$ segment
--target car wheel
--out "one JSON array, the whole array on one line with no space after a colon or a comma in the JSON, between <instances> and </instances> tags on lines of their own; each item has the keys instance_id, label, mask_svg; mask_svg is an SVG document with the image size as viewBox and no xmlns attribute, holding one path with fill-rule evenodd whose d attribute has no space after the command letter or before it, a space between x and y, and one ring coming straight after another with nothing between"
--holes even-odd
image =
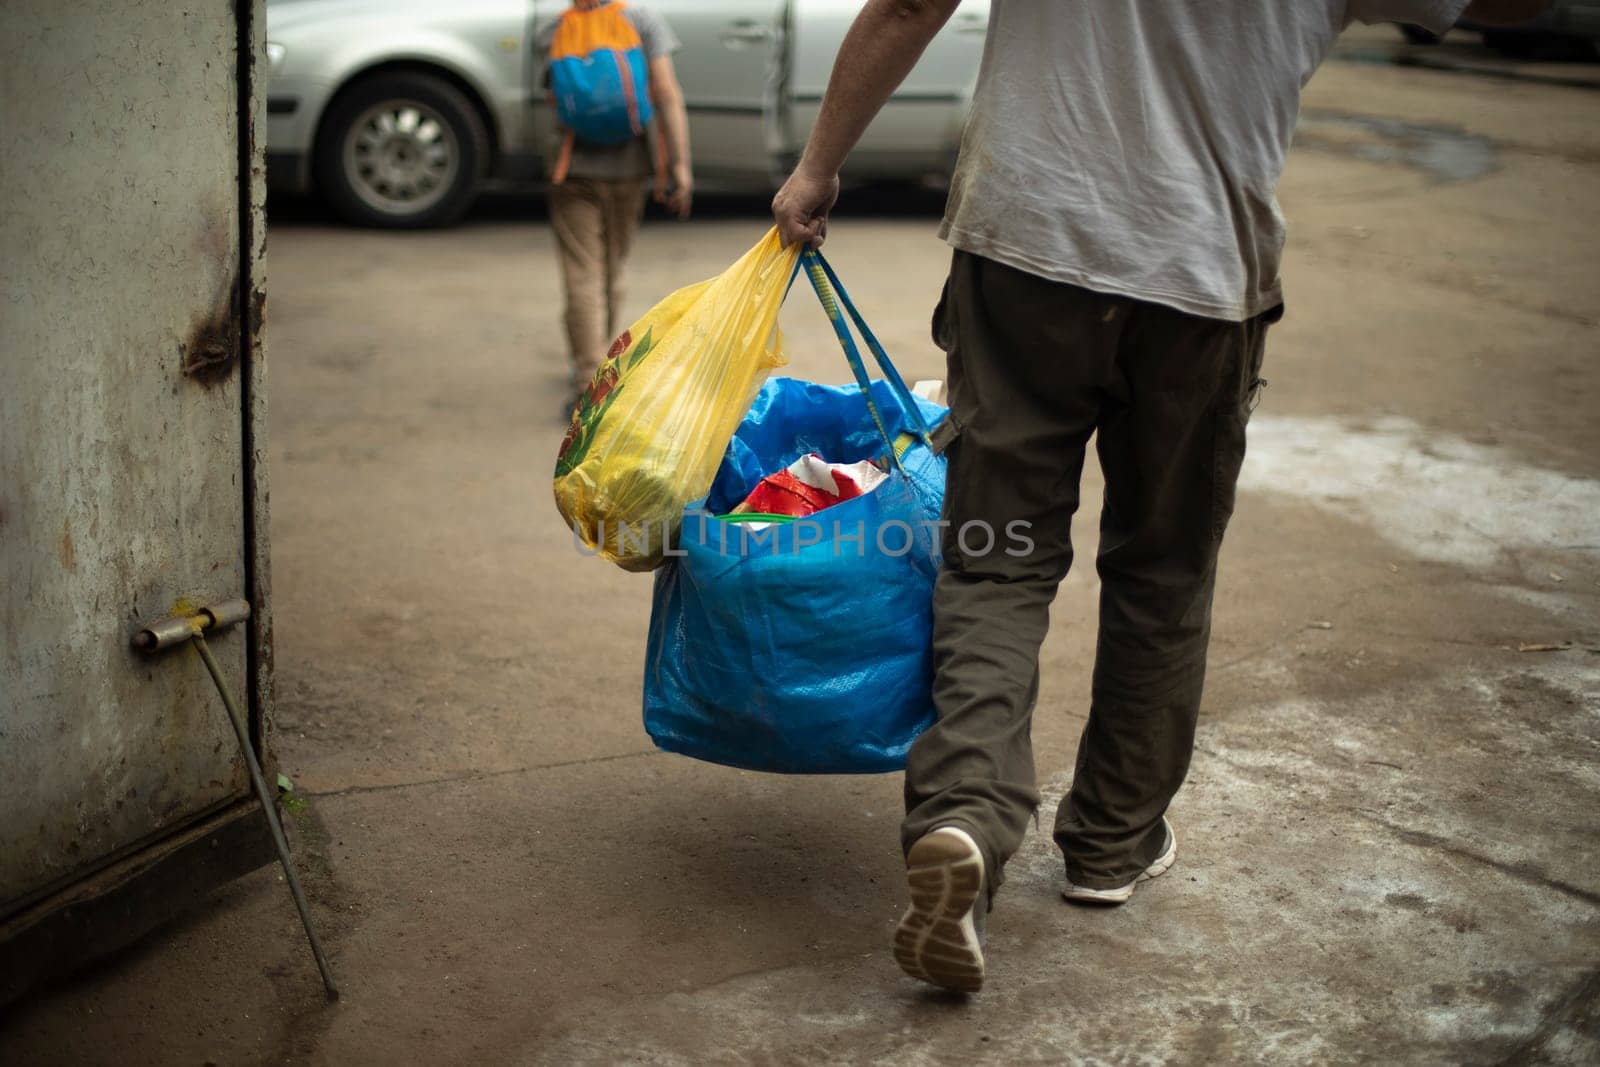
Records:
<instances>
[{"instance_id":1,"label":"car wheel","mask_svg":"<svg viewBox=\"0 0 1600 1067\"><path fill-rule=\"evenodd\" d=\"M338 97L325 118L316 145L314 167L320 189L340 216L354 224L395 228L416 228L441 225L457 220L476 197L488 164L490 152L488 133L476 108L458 89L439 78L417 73L380 74L355 83Z\"/></svg>"}]
</instances>

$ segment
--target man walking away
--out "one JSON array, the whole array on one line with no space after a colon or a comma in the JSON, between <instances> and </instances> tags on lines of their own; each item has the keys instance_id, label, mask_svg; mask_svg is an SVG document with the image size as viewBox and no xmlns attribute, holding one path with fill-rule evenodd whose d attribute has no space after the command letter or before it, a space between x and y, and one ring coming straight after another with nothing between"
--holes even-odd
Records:
<instances>
[{"instance_id":1,"label":"man walking away","mask_svg":"<svg viewBox=\"0 0 1600 1067\"><path fill-rule=\"evenodd\" d=\"M902 833L912 902L895 934L895 957L908 974L951 989L975 992L983 982L982 922L1038 800L1029 733L1049 606L1073 559L1069 532L1087 443L1093 433L1106 482L1097 568L1102 582L1092 701L1070 793L1057 810L1054 837L1065 857L1063 895L1070 901L1115 906L1175 862L1177 840L1165 814L1189 767L1205 667L1218 548L1233 508L1248 416L1260 385L1264 335L1283 310L1277 270L1285 231L1274 198L1304 86L1349 21L1397 21L1445 32L1468 0L992 0L986 49L941 232L956 251L934 321L935 340L947 351L951 409L962 430L950 452L943 568L934 591L935 723L910 751ZM795 171L772 204L784 241L822 242L845 155L957 5L957 0L868 0L841 47L817 124ZM1024 557L963 551L959 530L970 521L1001 529L1025 522L1035 549ZM1544 0L1479 0L1471 17L1514 21L1538 13Z\"/></svg>"},{"instance_id":2,"label":"man walking away","mask_svg":"<svg viewBox=\"0 0 1600 1067\"><path fill-rule=\"evenodd\" d=\"M686 113L671 54L682 46L666 22L650 11L615 0L575 0L570 9L538 30L535 47L546 60L547 78L558 117L558 142L553 148L549 208L563 280L566 328L573 371L567 411L588 385L616 333L623 300L625 262L642 215L646 182L654 175L655 199L681 220L689 216L693 184Z\"/></svg>"}]
</instances>

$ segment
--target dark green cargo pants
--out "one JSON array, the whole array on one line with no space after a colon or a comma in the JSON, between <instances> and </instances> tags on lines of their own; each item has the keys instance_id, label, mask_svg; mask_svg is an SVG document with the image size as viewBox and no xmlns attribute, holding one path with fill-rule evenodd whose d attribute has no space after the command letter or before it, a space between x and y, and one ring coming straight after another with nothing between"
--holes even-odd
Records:
<instances>
[{"instance_id":1,"label":"dark green cargo pants","mask_svg":"<svg viewBox=\"0 0 1600 1067\"><path fill-rule=\"evenodd\" d=\"M1029 734L1049 607L1072 562L1070 533L1087 443L1093 433L1106 484L1097 567L1102 585L1092 701L1069 795L1058 808L1054 831L1072 882L1095 889L1124 886L1156 858L1164 842L1160 820L1188 771L1203 683L1218 549L1232 509L1245 446L1245 425L1259 385L1264 333L1281 308L1241 323L1197 317L1162 306L1054 282L958 251L934 322L935 338L947 352L950 405L962 429L951 449L945 503L944 564L934 594L935 724L913 745L905 776L904 847L939 825L959 825L974 835L985 855L992 894L1039 801Z\"/></svg>"}]
</instances>

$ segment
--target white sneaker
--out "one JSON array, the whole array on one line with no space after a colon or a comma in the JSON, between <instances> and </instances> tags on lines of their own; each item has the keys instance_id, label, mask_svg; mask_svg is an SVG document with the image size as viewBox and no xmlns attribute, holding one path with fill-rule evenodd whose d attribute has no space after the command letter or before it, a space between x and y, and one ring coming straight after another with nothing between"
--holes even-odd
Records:
<instances>
[{"instance_id":1,"label":"white sneaker","mask_svg":"<svg viewBox=\"0 0 1600 1067\"><path fill-rule=\"evenodd\" d=\"M971 993L980 990L985 975L980 930L983 917L979 911L986 908L984 863L981 851L968 832L955 827L940 827L921 837L907 855L907 881L913 901L895 931L894 957L906 974L950 990Z\"/></svg>"},{"instance_id":2,"label":"white sneaker","mask_svg":"<svg viewBox=\"0 0 1600 1067\"><path fill-rule=\"evenodd\" d=\"M1162 822L1167 835L1166 846L1158 858L1144 871L1126 885L1111 889L1095 889L1077 886L1067 879L1061 895L1069 901L1110 905L1122 904L1131 898L1137 883L1161 876L1172 866L1176 857L1176 843L1175 832L1164 816Z\"/></svg>"}]
</instances>

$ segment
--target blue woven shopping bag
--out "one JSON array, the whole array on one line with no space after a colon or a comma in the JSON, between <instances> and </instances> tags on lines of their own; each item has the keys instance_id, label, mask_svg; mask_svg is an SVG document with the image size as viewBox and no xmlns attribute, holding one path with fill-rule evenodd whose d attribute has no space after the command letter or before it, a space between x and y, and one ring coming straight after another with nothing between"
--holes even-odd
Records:
<instances>
[{"instance_id":1,"label":"blue woven shopping bag","mask_svg":"<svg viewBox=\"0 0 1600 1067\"><path fill-rule=\"evenodd\" d=\"M932 720L931 597L939 562L939 527L946 463L933 444L934 427L947 411L913 396L820 254L807 251L801 261L832 322L858 384L841 388L779 377L766 383L732 440L708 496L686 507L676 556L656 573L644 686L644 717L648 734L665 750L721 764L783 773L867 773L902 769L911 743ZM886 458L890 476L875 490L802 519L761 529L722 518L764 477L812 451L838 463ZM871 381L839 307L843 305L886 377Z\"/></svg>"}]
</instances>

